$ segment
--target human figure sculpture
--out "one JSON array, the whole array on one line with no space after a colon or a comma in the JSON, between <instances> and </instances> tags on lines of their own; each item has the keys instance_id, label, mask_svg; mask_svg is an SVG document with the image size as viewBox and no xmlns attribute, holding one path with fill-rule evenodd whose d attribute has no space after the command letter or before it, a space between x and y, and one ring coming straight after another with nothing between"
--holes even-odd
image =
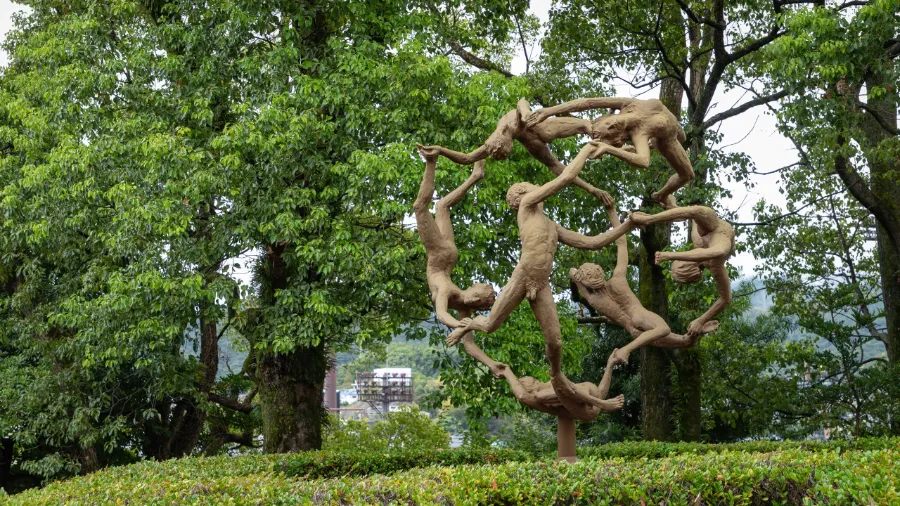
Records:
<instances>
[{"instance_id":1,"label":"human figure sculpture","mask_svg":"<svg viewBox=\"0 0 900 506\"><path fill-rule=\"evenodd\" d=\"M584 147L572 162L561 174L551 181L539 187L529 183L516 183L507 192L507 201L511 208L516 210L522 248L520 260L507 284L494 303L488 317L480 316L474 319L463 318L459 325L447 338L447 345L452 346L458 343L465 333L475 330L490 333L496 330L524 299L528 300L540 325L545 339L547 356L550 363L551 382L561 403L578 420L592 419L596 416L587 405L595 405L595 399L576 390L573 384L561 373L561 331L557 312L549 282L558 240L557 225L545 216L543 210L543 201L561 190L577 176L587 159L600 157L609 147L597 141L593 141ZM608 401L604 401L603 406L608 407Z\"/></svg>"},{"instance_id":2,"label":"human figure sculpture","mask_svg":"<svg viewBox=\"0 0 900 506\"><path fill-rule=\"evenodd\" d=\"M430 212L429 207L435 187L435 170L438 158L427 155L425 172L414 207L418 233L426 249L427 261L426 275L435 309L437 319L449 327L458 327L459 321L450 314L448 309L455 309L459 311L482 310L490 309L495 299L494 291L490 284L478 283L464 290L460 289L451 279L451 273L458 259L458 252L455 242L449 210L454 205L461 201L472 186L484 176L484 161L476 163L471 175L464 183L437 202L434 217Z\"/></svg>"},{"instance_id":3,"label":"human figure sculpture","mask_svg":"<svg viewBox=\"0 0 900 506\"><path fill-rule=\"evenodd\" d=\"M533 409L563 418L573 418L559 400L550 382L541 382L534 378L529 376L518 378L506 364L494 360L489 357L475 344L472 332L467 332L462 339L462 343L467 353L478 361L487 366L493 375L498 378L505 378L517 400L522 404ZM620 409L624 404L624 396L620 395L606 402L611 381L612 363L608 361L608 366L599 385L588 382L579 383L574 385L581 395L595 399L593 404L597 409L597 415L600 411L611 412Z\"/></svg>"},{"instance_id":4,"label":"human figure sculpture","mask_svg":"<svg viewBox=\"0 0 900 506\"><path fill-rule=\"evenodd\" d=\"M631 352L643 346L651 344L658 347L683 348L692 346L696 343L695 338L672 333L670 328L662 317L644 308L629 286L627 281L628 249L626 233L631 227L630 223L620 224L614 209L607 209L610 220L614 226L609 235L615 238L617 249L617 262L612 276L607 280L603 269L594 263L585 263L578 269L570 269L570 277L575 283L580 293L590 306L606 317L613 323L622 327L634 338L628 345L613 352L611 359L616 363L627 363ZM695 336L714 331L718 325L718 321L710 321L704 325Z\"/></svg>"},{"instance_id":5,"label":"human figure sculpture","mask_svg":"<svg viewBox=\"0 0 900 506\"><path fill-rule=\"evenodd\" d=\"M532 156L545 165L556 175L560 175L565 167L551 152L548 145L553 140L582 134L586 128L590 128L590 121L569 117L553 118L530 127L525 127L524 118L531 114L530 104L524 99L518 101L517 108L506 113L499 121L495 130L482 145L470 153L462 153L440 146L419 146L423 153L432 156L442 155L457 163L467 165L486 158L489 156L496 160L505 160L513 149L514 140L518 140ZM607 192L600 190L579 178L575 178L574 183L606 204L612 203L612 199Z\"/></svg>"},{"instance_id":6,"label":"human figure sculpture","mask_svg":"<svg viewBox=\"0 0 900 506\"><path fill-rule=\"evenodd\" d=\"M592 121L570 119L573 126L577 124L580 129L577 133L590 135L614 147L607 152L636 167L647 168L650 163L650 140L653 139L654 146L676 172L659 191L651 195L669 210L677 206L673 193L694 178L692 165L681 143L687 139L676 117L658 99L606 98L587 98L574 100L560 105L540 109L531 113L525 120L525 129L534 129L556 115L602 108L617 109L620 113L603 115ZM621 148L627 140L633 144L634 152Z\"/></svg>"},{"instance_id":7,"label":"human figure sculpture","mask_svg":"<svg viewBox=\"0 0 900 506\"><path fill-rule=\"evenodd\" d=\"M724 220L720 219L713 209L703 206L688 206L669 210L653 215L637 212L631 214L631 221L639 227L658 222L693 220L691 235L694 249L684 252L657 252L655 258L657 264L663 261L674 260L671 269L672 277L676 282L691 283L701 280L703 266L709 269L715 281L719 297L715 303L702 315L690 323L685 336L692 338L702 333L711 320L732 302L731 284L726 265L727 260L735 252L735 235L732 226Z\"/></svg>"}]
</instances>

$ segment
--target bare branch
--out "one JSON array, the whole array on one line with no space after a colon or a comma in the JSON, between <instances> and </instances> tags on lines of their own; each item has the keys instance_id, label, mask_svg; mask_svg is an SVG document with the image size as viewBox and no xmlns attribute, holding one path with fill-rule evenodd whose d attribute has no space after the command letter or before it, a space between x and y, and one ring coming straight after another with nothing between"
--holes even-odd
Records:
<instances>
[{"instance_id":1,"label":"bare branch","mask_svg":"<svg viewBox=\"0 0 900 506\"><path fill-rule=\"evenodd\" d=\"M507 77L512 77L515 75L508 71L489 61L481 58L468 51L456 40L449 40L448 43L451 47L454 54L458 56L467 63L477 68L488 71L495 71Z\"/></svg>"},{"instance_id":2,"label":"bare branch","mask_svg":"<svg viewBox=\"0 0 900 506\"><path fill-rule=\"evenodd\" d=\"M741 105L714 115L704 122L701 126L701 130L705 130L719 122L740 114L752 108L784 97L789 94L787 90L783 90L772 94L764 96L760 96Z\"/></svg>"}]
</instances>

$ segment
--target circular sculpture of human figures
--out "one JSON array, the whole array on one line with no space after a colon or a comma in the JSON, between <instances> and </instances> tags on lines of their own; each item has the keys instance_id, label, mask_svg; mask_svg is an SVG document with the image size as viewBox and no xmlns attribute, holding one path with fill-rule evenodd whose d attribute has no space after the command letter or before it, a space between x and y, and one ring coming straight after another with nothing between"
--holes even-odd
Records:
<instances>
[{"instance_id":1,"label":"circular sculpture of human figures","mask_svg":"<svg viewBox=\"0 0 900 506\"><path fill-rule=\"evenodd\" d=\"M614 98L581 99L532 112L524 99L500 120L495 131L482 146L467 155L438 146L418 146L426 161L426 170L414 207L419 232L427 253L427 277L437 319L453 329L446 340L449 347L461 342L466 352L487 367L495 377L505 378L520 404L558 417L559 457L574 461L574 420L594 420L601 413L622 408L623 396L607 399L614 364L627 363L631 352L643 346L682 348L693 347L701 336L716 330L719 322L713 319L731 302L730 282L725 264L734 251L734 230L710 208L699 206L678 208L673 193L694 177L691 164L681 144L686 138L675 117L657 100ZM463 291L453 283L450 276L458 258L449 211L484 174L485 158L505 159L509 154L516 139L558 176L540 187L526 182L513 184L507 193L507 204L516 211L522 248L520 259L507 284L496 298L490 285L476 284ZM573 383L561 372L561 328L549 282L558 242L586 250L598 250L616 241L617 264L609 280L600 266L588 262L569 274L586 303L631 334L632 342L610 354L601 384ZM657 252L655 262L674 260L671 270L675 281L692 282L699 280L703 266L711 270L720 296L710 309L692 322L683 336L672 332L665 320L642 306L627 282L628 251L626 234L633 229L657 222L693 219L691 252ZM654 196L667 210L658 214L632 213L626 222L621 224L610 196L577 178L588 159L611 154L636 167L649 167L651 142L676 172ZM491 333L498 329L520 303L527 298L544 336L551 378L549 384L530 377L517 378L507 365L493 360L475 344L473 331ZM584 236L547 219L542 202L573 182L602 201L613 229L595 236ZM476 163L471 175L464 183L437 203L433 218L428 209L433 194L436 160L440 154L460 164ZM551 140L575 135L589 135L593 138L566 167L547 148ZM616 109L619 113L603 115L593 121L556 115L599 108ZM490 308L490 315L470 318L473 312ZM459 310L459 321L450 314L449 309Z\"/></svg>"},{"instance_id":2,"label":"circular sculpture of human figures","mask_svg":"<svg viewBox=\"0 0 900 506\"><path fill-rule=\"evenodd\" d=\"M580 121L581 128L577 133L590 135L594 138L612 146L607 152L636 167L647 168L650 163L650 140L653 139L654 146L675 171L662 188L651 196L669 210L677 206L673 193L693 179L694 175L691 162L681 143L687 139L677 119L659 100L653 99L646 100L629 98L585 98L538 110L530 114L525 120L525 129L535 129L547 121L552 121L556 115L602 108L617 109L620 113L603 115L592 121L569 118L570 121ZM628 140L633 144L634 152L621 148Z\"/></svg>"},{"instance_id":3,"label":"circular sculpture of human figures","mask_svg":"<svg viewBox=\"0 0 900 506\"><path fill-rule=\"evenodd\" d=\"M520 259L511 277L492 307L488 317L479 316L473 320L463 319L458 327L447 337L447 344L452 346L458 343L465 333L473 330L490 333L498 329L521 302L527 299L540 326L545 340L547 357L550 364L551 381L560 402L577 420L592 420L597 417L598 408L609 407L608 401L599 402L594 398L580 393L561 371L561 329L549 282L558 242L558 226L544 215L543 201L558 192L575 179L588 158L598 158L609 148L595 140L584 147L572 162L558 177L539 187L529 183L516 183L507 192L507 202L512 209L516 210L522 248Z\"/></svg>"}]
</instances>

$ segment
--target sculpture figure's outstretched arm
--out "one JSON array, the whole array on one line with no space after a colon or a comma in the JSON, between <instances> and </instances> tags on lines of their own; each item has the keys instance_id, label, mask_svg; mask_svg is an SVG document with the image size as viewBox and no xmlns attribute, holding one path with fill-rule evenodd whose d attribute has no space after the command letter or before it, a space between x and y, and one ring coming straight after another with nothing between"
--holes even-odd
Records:
<instances>
[{"instance_id":1,"label":"sculpture figure's outstretched arm","mask_svg":"<svg viewBox=\"0 0 900 506\"><path fill-rule=\"evenodd\" d=\"M601 249L613 242L633 228L632 223L626 222L606 232L592 236L587 236L567 229L556 223L559 240L561 243L581 249L590 250L596 250Z\"/></svg>"},{"instance_id":2,"label":"sculpture figure's outstretched arm","mask_svg":"<svg viewBox=\"0 0 900 506\"><path fill-rule=\"evenodd\" d=\"M632 213L632 219L638 227L659 222L669 222L689 220L693 220L703 229L707 231L713 230L717 228L719 219L715 211L708 207L704 206L686 206L667 210L656 214L650 214L638 212Z\"/></svg>"},{"instance_id":3,"label":"sculpture figure's outstretched arm","mask_svg":"<svg viewBox=\"0 0 900 506\"><path fill-rule=\"evenodd\" d=\"M528 192L523 195L519 206L529 206L539 204L551 196L559 192L574 180L582 170L588 158L595 158L601 155L609 146L596 141L592 141L586 145L582 149L572 162L566 167L560 175L536 189Z\"/></svg>"},{"instance_id":4,"label":"sculpture figure's outstretched arm","mask_svg":"<svg viewBox=\"0 0 900 506\"><path fill-rule=\"evenodd\" d=\"M459 327L460 322L449 313L448 308L449 294L447 290L438 290L434 297L435 299L435 315L438 321L449 327L454 328Z\"/></svg>"},{"instance_id":5,"label":"sculpture figure's outstretched arm","mask_svg":"<svg viewBox=\"0 0 900 506\"><path fill-rule=\"evenodd\" d=\"M604 374L598 386L598 397L601 399L607 399L611 382L612 374L612 370L615 362L612 354L608 359L607 366L604 372Z\"/></svg>"},{"instance_id":6,"label":"sculpture figure's outstretched arm","mask_svg":"<svg viewBox=\"0 0 900 506\"><path fill-rule=\"evenodd\" d=\"M612 97L602 97L598 98L589 98L577 99L554 106L540 109L530 114L526 120L526 126L530 127L539 123L549 117L561 114L585 111L595 109L621 109L635 100L630 98Z\"/></svg>"},{"instance_id":7,"label":"sculpture figure's outstretched arm","mask_svg":"<svg viewBox=\"0 0 900 506\"><path fill-rule=\"evenodd\" d=\"M483 178L485 173L485 160L480 160L475 163L473 171L467 180L454 190L438 201L435 207L435 220L443 238L453 243L454 239L449 209L461 201L474 184Z\"/></svg>"},{"instance_id":8,"label":"sculpture figure's outstretched arm","mask_svg":"<svg viewBox=\"0 0 900 506\"><path fill-rule=\"evenodd\" d=\"M433 145L425 146L417 144L421 152L428 157L442 155L456 163L464 165L469 165L477 161L487 158L489 154L487 147L483 145L477 148L470 153L465 153L459 152L440 146Z\"/></svg>"},{"instance_id":9,"label":"sculpture figure's outstretched arm","mask_svg":"<svg viewBox=\"0 0 900 506\"><path fill-rule=\"evenodd\" d=\"M629 219L625 224L620 224L619 219L614 209L607 209L610 220L616 227L613 231L621 231L616 240L617 252L617 259L616 266L612 275L626 277L629 258L628 243L625 233L633 227Z\"/></svg>"}]
</instances>

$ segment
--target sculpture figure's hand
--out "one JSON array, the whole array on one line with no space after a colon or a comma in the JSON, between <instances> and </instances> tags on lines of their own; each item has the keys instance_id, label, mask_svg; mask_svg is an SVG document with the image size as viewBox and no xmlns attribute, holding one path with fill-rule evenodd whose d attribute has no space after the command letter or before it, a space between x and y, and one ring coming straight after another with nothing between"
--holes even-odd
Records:
<instances>
[{"instance_id":1,"label":"sculpture figure's hand","mask_svg":"<svg viewBox=\"0 0 900 506\"><path fill-rule=\"evenodd\" d=\"M664 261L671 260L670 259L667 252L663 252L657 251L655 254L655 264L659 264L659 263Z\"/></svg>"},{"instance_id":2,"label":"sculpture figure's hand","mask_svg":"<svg viewBox=\"0 0 900 506\"><path fill-rule=\"evenodd\" d=\"M529 128L533 127L547 119L547 116L542 112L542 108L538 110L530 113L526 119L525 117L525 127Z\"/></svg>"},{"instance_id":3,"label":"sculpture figure's hand","mask_svg":"<svg viewBox=\"0 0 900 506\"><path fill-rule=\"evenodd\" d=\"M443 153L443 147L435 145L424 146L418 143L416 145L418 148L421 155L427 160L436 158Z\"/></svg>"},{"instance_id":4,"label":"sculpture figure's hand","mask_svg":"<svg viewBox=\"0 0 900 506\"><path fill-rule=\"evenodd\" d=\"M635 153L637 152L636 148L632 145L626 145L621 148L624 151L631 153Z\"/></svg>"},{"instance_id":5,"label":"sculpture figure's hand","mask_svg":"<svg viewBox=\"0 0 900 506\"><path fill-rule=\"evenodd\" d=\"M489 368L491 372L496 378L500 378L504 376L504 371L509 367L503 363L498 362Z\"/></svg>"},{"instance_id":6,"label":"sculpture figure's hand","mask_svg":"<svg viewBox=\"0 0 900 506\"><path fill-rule=\"evenodd\" d=\"M460 319L459 324L456 328L465 328L469 326L473 321L473 319L468 317Z\"/></svg>"},{"instance_id":7,"label":"sculpture figure's hand","mask_svg":"<svg viewBox=\"0 0 900 506\"><path fill-rule=\"evenodd\" d=\"M592 159L596 159L600 157L608 151L608 149L613 147L606 143L605 143L598 139L596 139L589 142L587 146L592 146L594 149L589 158Z\"/></svg>"},{"instance_id":8,"label":"sculpture figure's hand","mask_svg":"<svg viewBox=\"0 0 900 506\"><path fill-rule=\"evenodd\" d=\"M642 228L647 225L647 221L650 216L649 214L637 211L639 212L635 212L629 213L628 218L636 227Z\"/></svg>"},{"instance_id":9,"label":"sculpture figure's hand","mask_svg":"<svg viewBox=\"0 0 900 506\"><path fill-rule=\"evenodd\" d=\"M599 200L600 200L603 205L606 209L615 209L615 203L611 196L610 196L608 192L601 190L597 190L596 192L592 192L593 196Z\"/></svg>"},{"instance_id":10,"label":"sculpture figure's hand","mask_svg":"<svg viewBox=\"0 0 900 506\"><path fill-rule=\"evenodd\" d=\"M619 362L616 361L616 353L618 352L618 348L615 348L611 354L609 356L607 362L607 367L610 367L615 365Z\"/></svg>"}]
</instances>

